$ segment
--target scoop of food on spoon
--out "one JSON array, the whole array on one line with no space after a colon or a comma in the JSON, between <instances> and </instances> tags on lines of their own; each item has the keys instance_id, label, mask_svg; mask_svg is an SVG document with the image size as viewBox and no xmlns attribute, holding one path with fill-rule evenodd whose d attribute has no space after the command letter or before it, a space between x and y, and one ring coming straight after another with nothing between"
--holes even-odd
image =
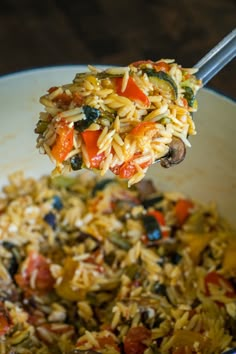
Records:
<instances>
[{"instance_id":1,"label":"scoop of food on spoon","mask_svg":"<svg viewBox=\"0 0 236 354\"><path fill-rule=\"evenodd\" d=\"M57 87L51 87L48 91L40 100L44 107L44 111L40 115L35 131L38 135L37 140L37 146L41 152L48 155L55 164L54 175L84 168L92 169L103 175L109 170L121 178L127 179L130 186L143 178L149 166L159 161L162 167L169 167L183 161L186 153L186 146L190 146L189 136L196 134L195 124L192 118L193 113L197 111L196 93L204 85L236 55L236 30L234 30L192 68L184 68L171 59L162 59L157 61L145 60L134 62L125 67L110 67L104 70L89 66L86 72L76 74L73 82Z\"/></svg>"}]
</instances>

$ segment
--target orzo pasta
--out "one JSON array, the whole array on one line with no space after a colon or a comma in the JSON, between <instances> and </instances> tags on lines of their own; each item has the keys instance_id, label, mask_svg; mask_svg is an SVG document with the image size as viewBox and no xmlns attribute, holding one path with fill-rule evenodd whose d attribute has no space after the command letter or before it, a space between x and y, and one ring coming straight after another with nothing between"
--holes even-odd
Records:
<instances>
[{"instance_id":1,"label":"orzo pasta","mask_svg":"<svg viewBox=\"0 0 236 354\"><path fill-rule=\"evenodd\" d=\"M24 177L22 173L16 173L9 177L9 184L2 189L4 193L0 200L0 354L32 354L84 354L177 354L181 353L204 354L220 354L225 350L236 346L236 244L235 231L219 216L215 205L203 205L177 193L164 193L155 189L151 182L145 179L128 189L124 180L103 179L87 173L74 177L61 176L53 178L45 176L37 180Z\"/></svg>"},{"instance_id":2,"label":"orzo pasta","mask_svg":"<svg viewBox=\"0 0 236 354\"><path fill-rule=\"evenodd\" d=\"M102 176L109 170L120 177L128 180L129 185L136 183L142 179L149 166L160 159L162 165L166 167L181 162L185 155L185 147L190 145L188 137L196 133L192 115L197 109L196 94L202 83L195 77L195 69L183 68L172 60L164 59L154 62L150 60L136 62L124 67L111 67L102 71L89 65L87 72L77 74L72 83L49 89L47 94L42 97L40 101L45 109L40 115L35 131L38 135L37 146L41 152L48 154L55 164L54 174L62 173L83 168L97 170ZM181 149L178 155L174 154L177 149Z\"/></svg>"}]
</instances>

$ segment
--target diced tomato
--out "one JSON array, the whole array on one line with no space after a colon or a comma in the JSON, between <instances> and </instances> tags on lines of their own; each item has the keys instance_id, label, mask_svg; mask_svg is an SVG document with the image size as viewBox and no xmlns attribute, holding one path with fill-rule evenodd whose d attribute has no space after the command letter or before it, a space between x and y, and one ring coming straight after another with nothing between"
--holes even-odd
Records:
<instances>
[{"instance_id":1,"label":"diced tomato","mask_svg":"<svg viewBox=\"0 0 236 354\"><path fill-rule=\"evenodd\" d=\"M58 102L56 103L60 106L64 105L67 106L70 104L72 100L72 96L67 94L64 92L56 96L53 100L53 101Z\"/></svg>"},{"instance_id":2,"label":"diced tomato","mask_svg":"<svg viewBox=\"0 0 236 354\"><path fill-rule=\"evenodd\" d=\"M102 323L99 328L100 328L101 331L105 330L103 331L108 331L112 333L113 330L111 324L109 323L110 324L106 323Z\"/></svg>"},{"instance_id":3,"label":"diced tomato","mask_svg":"<svg viewBox=\"0 0 236 354\"><path fill-rule=\"evenodd\" d=\"M86 130L81 133L84 143L85 143L87 152L89 157L90 163L91 168L99 168L100 164L103 160L105 156L104 153L98 154L99 149L97 145L97 142L99 137L101 133L101 130L91 131L93 130Z\"/></svg>"},{"instance_id":4,"label":"diced tomato","mask_svg":"<svg viewBox=\"0 0 236 354\"><path fill-rule=\"evenodd\" d=\"M73 101L75 104L75 105L80 107L81 106L82 106L84 100L83 95L82 97L79 93L75 92L73 95Z\"/></svg>"},{"instance_id":5,"label":"diced tomato","mask_svg":"<svg viewBox=\"0 0 236 354\"><path fill-rule=\"evenodd\" d=\"M15 279L20 288L27 291L27 290L43 293L45 293L53 289L54 283L55 282L50 271L49 264L44 256L34 251L32 251L29 255L25 261L22 266L22 273L16 274ZM36 272L35 281L35 289L32 289L30 283L32 272Z\"/></svg>"},{"instance_id":6,"label":"diced tomato","mask_svg":"<svg viewBox=\"0 0 236 354\"><path fill-rule=\"evenodd\" d=\"M151 339L151 332L150 330L146 328L141 326L130 328L124 340L124 350L125 354L143 354L147 347L148 347L148 343Z\"/></svg>"},{"instance_id":7,"label":"diced tomato","mask_svg":"<svg viewBox=\"0 0 236 354\"><path fill-rule=\"evenodd\" d=\"M130 132L131 135L138 136L143 136L148 132L151 130L156 130L156 123L154 122L142 122L136 125Z\"/></svg>"},{"instance_id":8,"label":"diced tomato","mask_svg":"<svg viewBox=\"0 0 236 354\"><path fill-rule=\"evenodd\" d=\"M155 63L151 60L138 60L140 61L136 61L130 64L132 66L137 67L148 64L152 64Z\"/></svg>"},{"instance_id":9,"label":"diced tomato","mask_svg":"<svg viewBox=\"0 0 236 354\"><path fill-rule=\"evenodd\" d=\"M49 94L53 92L59 88L56 86L54 86L50 88L49 87L48 92Z\"/></svg>"},{"instance_id":10,"label":"diced tomato","mask_svg":"<svg viewBox=\"0 0 236 354\"><path fill-rule=\"evenodd\" d=\"M150 215L154 216L157 221L159 225L164 226L166 226L166 223L164 215L161 211L157 210L153 210L148 212L148 215ZM162 235L164 238L169 236L169 231L162 231Z\"/></svg>"},{"instance_id":11,"label":"diced tomato","mask_svg":"<svg viewBox=\"0 0 236 354\"><path fill-rule=\"evenodd\" d=\"M119 170L119 177L124 179L128 179L132 177L135 174L137 170L135 165L134 165L131 160L130 162L126 162L122 164Z\"/></svg>"},{"instance_id":12,"label":"diced tomato","mask_svg":"<svg viewBox=\"0 0 236 354\"><path fill-rule=\"evenodd\" d=\"M192 201L185 199L179 199L176 204L175 207L175 213L177 221L180 226L184 224L184 223L187 219L190 213L190 211L193 207L194 206Z\"/></svg>"},{"instance_id":13,"label":"diced tomato","mask_svg":"<svg viewBox=\"0 0 236 354\"><path fill-rule=\"evenodd\" d=\"M119 348L113 336L111 335L109 335L105 337L98 337L97 339L101 348L111 347L115 349L119 354L120 352ZM98 349L97 347L96 349Z\"/></svg>"},{"instance_id":14,"label":"diced tomato","mask_svg":"<svg viewBox=\"0 0 236 354\"><path fill-rule=\"evenodd\" d=\"M123 78L121 77L119 77L114 79L116 88L116 91L118 95L126 97L136 102L141 103L146 107L148 107L150 106L150 102L147 95L140 89L132 77L129 77L126 87L124 91L122 91Z\"/></svg>"},{"instance_id":15,"label":"diced tomato","mask_svg":"<svg viewBox=\"0 0 236 354\"><path fill-rule=\"evenodd\" d=\"M219 289L225 290L225 295L230 298L235 297L236 297L236 292L233 286L230 281L220 274L214 271L210 272L206 275L204 280L205 288L205 292L207 296L213 295L211 293L210 284L216 285Z\"/></svg>"},{"instance_id":16,"label":"diced tomato","mask_svg":"<svg viewBox=\"0 0 236 354\"><path fill-rule=\"evenodd\" d=\"M9 313L2 302L0 302L0 336L5 335L10 329L12 325L13 324Z\"/></svg>"},{"instance_id":17,"label":"diced tomato","mask_svg":"<svg viewBox=\"0 0 236 354\"><path fill-rule=\"evenodd\" d=\"M110 171L113 171L111 172L118 176L119 174L120 169L121 165L116 165L112 167L110 167Z\"/></svg>"},{"instance_id":18,"label":"diced tomato","mask_svg":"<svg viewBox=\"0 0 236 354\"><path fill-rule=\"evenodd\" d=\"M121 178L128 179L132 177L137 171L137 169L133 161L142 156L142 153L135 153L133 157L123 163L124 164L114 166L111 170L114 174L118 175ZM156 133L155 122L142 122L140 123L134 127L129 134L137 137L141 137L147 134L152 131ZM144 169L151 165L152 162L151 159L139 164L139 166L143 169Z\"/></svg>"},{"instance_id":19,"label":"diced tomato","mask_svg":"<svg viewBox=\"0 0 236 354\"><path fill-rule=\"evenodd\" d=\"M187 99L183 97L182 99L183 105L187 110L188 107L188 103Z\"/></svg>"},{"instance_id":20,"label":"diced tomato","mask_svg":"<svg viewBox=\"0 0 236 354\"><path fill-rule=\"evenodd\" d=\"M111 169L112 172L117 175L121 178L124 179L128 179L132 177L137 171L137 169L134 163L134 160L137 158L142 156L141 154L137 153L129 160L120 165L121 166L117 165L112 168ZM151 163L151 159L140 164L139 166L143 169L147 168Z\"/></svg>"},{"instance_id":21,"label":"diced tomato","mask_svg":"<svg viewBox=\"0 0 236 354\"><path fill-rule=\"evenodd\" d=\"M183 79L186 80L190 78L191 76L192 75L188 72L183 72Z\"/></svg>"},{"instance_id":22,"label":"diced tomato","mask_svg":"<svg viewBox=\"0 0 236 354\"><path fill-rule=\"evenodd\" d=\"M153 63L153 67L154 67L156 71L161 71L168 72L170 69L170 65L164 61L158 61L160 62Z\"/></svg>"},{"instance_id":23,"label":"diced tomato","mask_svg":"<svg viewBox=\"0 0 236 354\"><path fill-rule=\"evenodd\" d=\"M73 135L74 131L73 127L69 127L65 122L60 122L57 131L57 135L56 140L52 148L51 152L56 161L61 162L63 162L66 158L69 152L72 150L73 146Z\"/></svg>"},{"instance_id":24,"label":"diced tomato","mask_svg":"<svg viewBox=\"0 0 236 354\"><path fill-rule=\"evenodd\" d=\"M170 69L170 65L164 61L154 62L151 60L141 60L134 62L130 64L132 66L139 67L141 68L146 66L146 64L151 64L153 68L157 71L161 71L168 72Z\"/></svg>"},{"instance_id":25,"label":"diced tomato","mask_svg":"<svg viewBox=\"0 0 236 354\"><path fill-rule=\"evenodd\" d=\"M98 154L94 156L91 158L90 159L90 166L93 168L99 168L101 162L103 161L105 156L104 153L100 153L102 154Z\"/></svg>"},{"instance_id":26,"label":"diced tomato","mask_svg":"<svg viewBox=\"0 0 236 354\"><path fill-rule=\"evenodd\" d=\"M149 240L147 234L143 234L141 237L141 240L143 244L147 245L149 242Z\"/></svg>"},{"instance_id":27,"label":"diced tomato","mask_svg":"<svg viewBox=\"0 0 236 354\"><path fill-rule=\"evenodd\" d=\"M151 210L153 211L150 211L149 210L148 215L153 215L156 219L160 225L164 226L166 223L165 224L165 219L164 215L161 211L155 210Z\"/></svg>"}]
</instances>

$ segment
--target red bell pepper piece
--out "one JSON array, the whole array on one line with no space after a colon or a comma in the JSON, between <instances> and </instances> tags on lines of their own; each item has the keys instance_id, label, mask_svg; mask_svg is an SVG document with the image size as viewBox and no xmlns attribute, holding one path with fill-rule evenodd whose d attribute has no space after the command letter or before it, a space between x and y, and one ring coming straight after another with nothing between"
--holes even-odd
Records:
<instances>
[{"instance_id":1,"label":"red bell pepper piece","mask_svg":"<svg viewBox=\"0 0 236 354\"><path fill-rule=\"evenodd\" d=\"M137 171L137 169L133 161L138 158L142 156L142 154L141 153L137 153L129 160L120 165L116 165L115 167L111 168L111 171L118 176L123 179L128 179L132 177ZM139 165L143 170L151 164L151 159L140 164Z\"/></svg>"},{"instance_id":2,"label":"red bell pepper piece","mask_svg":"<svg viewBox=\"0 0 236 354\"><path fill-rule=\"evenodd\" d=\"M33 250L26 259L23 265L21 273L16 274L15 277L16 283L24 290L29 293L37 292L42 293L46 293L51 290L52 290L55 282L53 277L51 273L49 264L44 256L40 254ZM37 274L35 278L35 289L32 289L30 285L30 278L32 273L37 270Z\"/></svg>"},{"instance_id":3,"label":"red bell pepper piece","mask_svg":"<svg viewBox=\"0 0 236 354\"><path fill-rule=\"evenodd\" d=\"M233 286L230 282L230 281L225 278L220 274L214 271L210 272L206 275L204 280L205 288L205 292L207 296L210 296L211 294L209 284L211 284L215 285L220 288L225 288L225 295L228 297L233 298L231 297L236 297L236 292Z\"/></svg>"},{"instance_id":4,"label":"red bell pepper piece","mask_svg":"<svg viewBox=\"0 0 236 354\"><path fill-rule=\"evenodd\" d=\"M138 60L140 61L136 61L130 64L132 66L137 67L147 64L151 64L155 63L151 60Z\"/></svg>"},{"instance_id":5,"label":"red bell pepper piece","mask_svg":"<svg viewBox=\"0 0 236 354\"><path fill-rule=\"evenodd\" d=\"M159 61L161 62L153 63L153 67L154 67L156 71L161 71L168 72L170 69L170 65L167 63L163 61Z\"/></svg>"},{"instance_id":6,"label":"red bell pepper piece","mask_svg":"<svg viewBox=\"0 0 236 354\"><path fill-rule=\"evenodd\" d=\"M69 127L65 122L60 122L57 131L57 137L51 151L52 155L55 159L55 160L59 162L63 162L66 158L69 152L72 150L73 146L73 137L74 129L73 127Z\"/></svg>"},{"instance_id":7,"label":"red bell pepper piece","mask_svg":"<svg viewBox=\"0 0 236 354\"><path fill-rule=\"evenodd\" d=\"M183 97L182 99L183 105L187 110L188 107L188 103L187 99Z\"/></svg>"},{"instance_id":8,"label":"red bell pepper piece","mask_svg":"<svg viewBox=\"0 0 236 354\"><path fill-rule=\"evenodd\" d=\"M138 327L133 327L129 329L124 339L124 350L125 354L143 354L146 349L148 346L148 342L152 341L151 340L151 331L145 327L141 326L136 326Z\"/></svg>"},{"instance_id":9,"label":"red bell pepper piece","mask_svg":"<svg viewBox=\"0 0 236 354\"><path fill-rule=\"evenodd\" d=\"M140 67L142 68L144 66L145 68L146 64L151 64L156 71L161 71L168 72L170 69L170 65L164 61L154 62L151 60L140 60L135 62L134 62L130 64L131 66Z\"/></svg>"},{"instance_id":10,"label":"red bell pepper piece","mask_svg":"<svg viewBox=\"0 0 236 354\"><path fill-rule=\"evenodd\" d=\"M58 106L67 106L71 103L72 99L72 97L64 92L54 98L53 101L56 102Z\"/></svg>"},{"instance_id":11,"label":"red bell pepper piece","mask_svg":"<svg viewBox=\"0 0 236 354\"><path fill-rule=\"evenodd\" d=\"M97 145L97 142L99 137L101 133L101 130L96 130L94 131L90 130L86 130L81 133L81 134L86 147L90 162L90 167L93 168L99 168L100 164L104 158L105 156L105 154L104 153L98 154L99 149Z\"/></svg>"},{"instance_id":12,"label":"red bell pepper piece","mask_svg":"<svg viewBox=\"0 0 236 354\"><path fill-rule=\"evenodd\" d=\"M124 162L121 166L119 170L119 177L124 179L128 179L132 177L136 172L136 166L131 162L133 161L127 161L129 162Z\"/></svg>"},{"instance_id":13,"label":"red bell pepper piece","mask_svg":"<svg viewBox=\"0 0 236 354\"><path fill-rule=\"evenodd\" d=\"M82 106L84 100L83 95L82 97L79 93L75 92L73 94L73 102L75 105L79 107Z\"/></svg>"},{"instance_id":14,"label":"red bell pepper piece","mask_svg":"<svg viewBox=\"0 0 236 354\"><path fill-rule=\"evenodd\" d=\"M122 87L123 79L122 77L114 78L115 82L116 91L118 95L126 97L136 102L141 103L145 106L147 107L150 106L150 102L147 95L140 89L132 77L129 77L126 87L124 91L122 91Z\"/></svg>"},{"instance_id":15,"label":"red bell pepper piece","mask_svg":"<svg viewBox=\"0 0 236 354\"><path fill-rule=\"evenodd\" d=\"M175 213L177 220L178 224L181 226L187 219L189 215L191 208L193 208L194 205L193 205L192 201L185 199L179 199L176 204L175 207Z\"/></svg>"},{"instance_id":16,"label":"red bell pepper piece","mask_svg":"<svg viewBox=\"0 0 236 354\"><path fill-rule=\"evenodd\" d=\"M50 88L49 87L48 92L49 94L53 92L59 88L56 86L54 86Z\"/></svg>"},{"instance_id":17,"label":"red bell pepper piece","mask_svg":"<svg viewBox=\"0 0 236 354\"><path fill-rule=\"evenodd\" d=\"M130 131L131 136L132 135L139 136L144 136L146 133L147 132L153 129L157 129L155 127L156 123L154 122L141 122Z\"/></svg>"}]
</instances>

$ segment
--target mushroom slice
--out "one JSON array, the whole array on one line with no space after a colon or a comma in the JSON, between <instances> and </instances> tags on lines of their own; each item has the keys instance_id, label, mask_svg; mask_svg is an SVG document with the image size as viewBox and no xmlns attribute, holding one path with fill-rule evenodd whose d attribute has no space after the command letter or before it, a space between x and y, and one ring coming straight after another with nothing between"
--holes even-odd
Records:
<instances>
[{"instance_id":1,"label":"mushroom slice","mask_svg":"<svg viewBox=\"0 0 236 354\"><path fill-rule=\"evenodd\" d=\"M173 138L169 146L169 151L167 155L165 157L161 158L160 163L162 167L168 168L174 165L178 164L184 160L186 153L186 147L184 143L181 139L177 137L173 137Z\"/></svg>"}]
</instances>

